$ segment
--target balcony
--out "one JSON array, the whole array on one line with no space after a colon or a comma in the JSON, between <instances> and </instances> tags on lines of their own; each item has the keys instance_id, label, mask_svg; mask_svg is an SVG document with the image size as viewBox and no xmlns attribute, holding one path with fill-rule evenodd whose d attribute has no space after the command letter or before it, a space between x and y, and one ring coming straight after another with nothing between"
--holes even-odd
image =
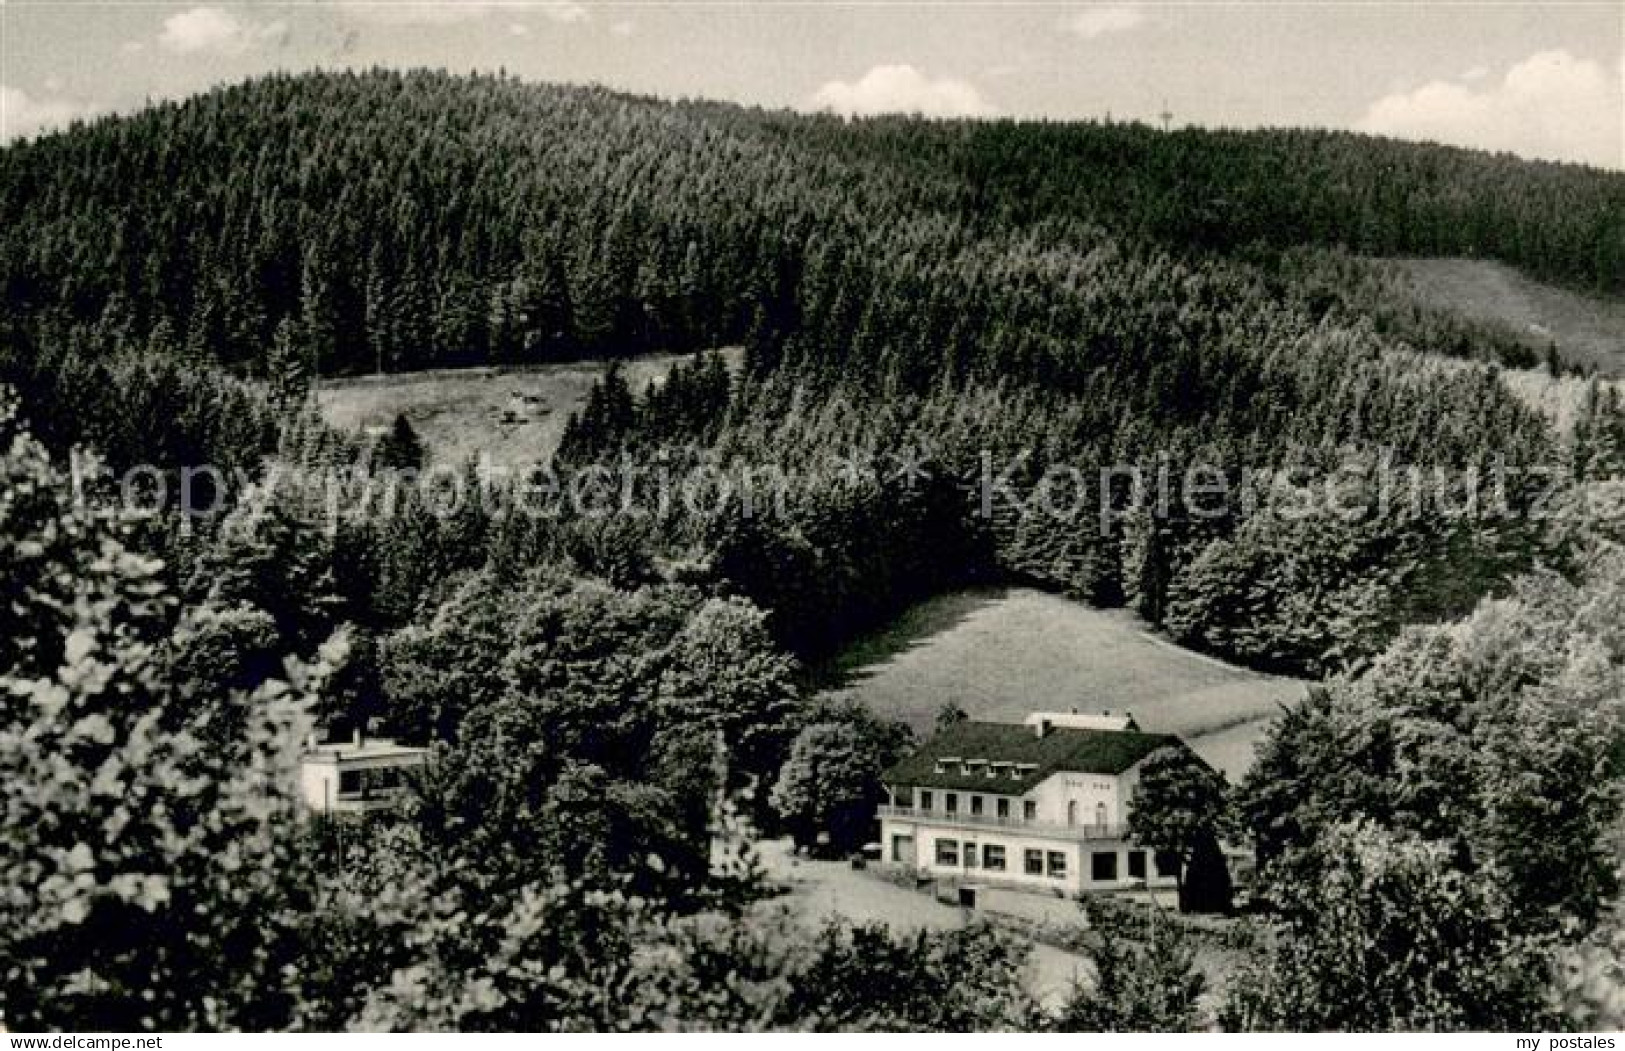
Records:
<instances>
[{"instance_id":1,"label":"balcony","mask_svg":"<svg viewBox=\"0 0 1625 1051\"><path fill-rule=\"evenodd\" d=\"M331 813L364 814L393 809L406 798L406 790L402 787L371 787L358 790L341 791L329 801L324 809Z\"/></svg>"},{"instance_id":2,"label":"balcony","mask_svg":"<svg viewBox=\"0 0 1625 1051\"><path fill-rule=\"evenodd\" d=\"M995 814L971 814L962 810L951 813L944 810L882 805L876 811L881 819L912 821L954 828L1003 830L1015 833L1027 832L1051 838L1062 838L1086 841L1123 840L1129 838L1129 827L1124 824L1086 824L1070 825L1060 822L1029 820L1013 816L1000 817Z\"/></svg>"}]
</instances>

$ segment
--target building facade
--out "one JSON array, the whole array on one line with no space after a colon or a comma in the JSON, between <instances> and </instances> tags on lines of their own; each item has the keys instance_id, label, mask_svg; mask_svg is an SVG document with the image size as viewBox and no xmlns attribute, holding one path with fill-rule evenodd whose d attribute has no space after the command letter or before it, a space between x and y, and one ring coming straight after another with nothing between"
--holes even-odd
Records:
<instances>
[{"instance_id":1,"label":"building facade","mask_svg":"<svg viewBox=\"0 0 1625 1051\"><path fill-rule=\"evenodd\" d=\"M367 739L358 734L349 741L310 746L300 759L300 793L305 806L311 812L329 814L363 814L391 808L399 802L406 788L404 779L408 771L421 767L427 762L428 749L402 745L387 739Z\"/></svg>"},{"instance_id":2,"label":"building facade","mask_svg":"<svg viewBox=\"0 0 1625 1051\"><path fill-rule=\"evenodd\" d=\"M1144 760L1162 747L1187 747L1175 736L1140 732L1130 716L1038 712L1021 724L964 721L938 734L884 775L889 800L880 810L882 860L925 875L1066 894L1140 887L1171 888L1177 884L1177 862L1134 843L1127 830L1128 811Z\"/></svg>"}]
</instances>

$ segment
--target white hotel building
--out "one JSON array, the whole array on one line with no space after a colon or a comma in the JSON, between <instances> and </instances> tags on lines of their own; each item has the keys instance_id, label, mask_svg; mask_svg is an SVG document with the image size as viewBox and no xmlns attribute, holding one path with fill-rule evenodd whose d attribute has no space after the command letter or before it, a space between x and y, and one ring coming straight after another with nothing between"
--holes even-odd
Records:
<instances>
[{"instance_id":1,"label":"white hotel building","mask_svg":"<svg viewBox=\"0 0 1625 1051\"><path fill-rule=\"evenodd\" d=\"M932 737L918 751L883 774L890 801L880 810L882 859L929 876L1071 894L1095 890L1174 887L1178 862L1135 845L1127 831L1128 810L1144 759L1163 747L1187 748L1176 736L1140 732L1130 716L1037 712L1020 724L963 721Z\"/></svg>"}]
</instances>

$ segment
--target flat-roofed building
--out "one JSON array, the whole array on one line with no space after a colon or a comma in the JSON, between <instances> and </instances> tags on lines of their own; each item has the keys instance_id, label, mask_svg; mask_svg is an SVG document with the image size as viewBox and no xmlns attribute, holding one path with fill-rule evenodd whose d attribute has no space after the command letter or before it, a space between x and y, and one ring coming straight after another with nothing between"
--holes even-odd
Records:
<instances>
[{"instance_id":1,"label":"flat-roofed building","mask_svg":"<svg viewBox=\"0 0 1625 1051\"><path fill-rule=\"evenodd\" d=\"M428 752L426 748L402 745L385 738L368 739L359 734L347 742L336 742L310 747L300 759L300 795L306 807L313 812L333 814L362 814L390 808L398 804L405 790L405 773L426 764Z\"/></svg>"}]
</instances>

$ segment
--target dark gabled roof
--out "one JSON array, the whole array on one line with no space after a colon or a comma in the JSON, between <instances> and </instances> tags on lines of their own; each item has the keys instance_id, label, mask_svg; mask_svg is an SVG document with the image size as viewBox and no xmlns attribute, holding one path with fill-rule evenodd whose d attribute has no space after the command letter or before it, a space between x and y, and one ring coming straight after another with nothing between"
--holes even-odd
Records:
<instances>
[{"instance_id":1,"label":"dark gabled roof","mask_svg":"<svg viewBox=\"0 0 1625 1051\"><path fill-rule=\"evenodd\" d=\"M1116 775L1126 771L1153 752L1165 746L1185 747L1176 735L1124 731L1054 728L1040 739L1032 726L964 720L933 736L911 755L888 769L882 777L887 784L983 791L998 794L1022 794L1059 771ZM1011 776L1006 768L996 777L988 778L982 765L972 775L960 772L938 773L935 768L939 758L982 760L993 763L1032 764L1019 779Z\"/></svg>"}]
</instances>

